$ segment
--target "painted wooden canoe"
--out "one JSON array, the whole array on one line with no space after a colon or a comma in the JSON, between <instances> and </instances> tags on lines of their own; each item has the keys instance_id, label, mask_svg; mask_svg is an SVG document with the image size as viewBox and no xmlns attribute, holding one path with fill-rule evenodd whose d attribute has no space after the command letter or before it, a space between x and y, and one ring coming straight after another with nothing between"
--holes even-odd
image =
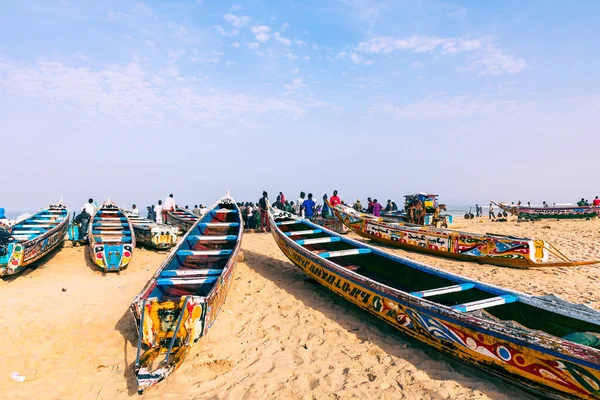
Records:
<instances>
[{"instance_id":1,"label":"painted wooden canoe","mask_svg":"<svg viewBox=\"0 0 600 400\"><path fill-rule=\"evenodd\" d=\"M164 224L160 224L127 211L126 213L132 225L134 231L137 244L150 248L161 250L169 249L177 244L179 229L174 226Z\"/></svg>"},{"instance_id":2,"label":"painted wooden canoe","mask_svg":"<svg viewBox=\"0 0 600 400\"><path fill-rule=\"evenodd\" d=\"M369 214L360 213L351 208L341 205L337 205L332 209L338 219L360 236L395 247L454 259L517 268L579 266L600 263L598 260L580 261L571 261L547 241L492 234L478 234L418 225L388 222L381 218L375 217ZM556 258L556 261L550 261L550 255Z\"/></svg>"},{"instance_id":3,"label":"painted wooden canoe","mask_svg":"<svg viewBox=\"0 0 600 400\"><path fill-rule=\"evenodd\" d=\"M214 322L224 302L232 282L239 249L242 241L243 223L238 207L233 199L227 195L219 200L206 215L197 221L165 260L156 273L132 303L131 308L138 330L139 339L136 361L134 368L137 375L138 393L142 393L167 377L177 369L195 342L205 335ZM147 348L144 354L140 355L142 345Z\"/></svg>"},{"instance_id":4,"label":"painted wooden canoe","mask_svg":"<svg viewBox=\"0 0 600 400\"><path fill-rule=\"evenodd\" d=\"M125 212L110 200L108 200L99 207L91 218L88 230L89 246L89 255L92 261L106 272L113 271L119 271L125 268L131 260L136 243L133 228Z\"/></svg>"},{"instance_id":5,"label":"painted wooden canoe","mask_svg":"<svg viewBox=\"0 0 600 400\"><path fill-rule=\"evenodd\" d=\"M550 207L531 207L515 206L504 203L494 203L503 210L522 219L589 219L598 217L600 214L600 208L592 206L572 206Z\"/></svg>"},{"instance_id":6,"label":"painted wooden canoe","mask_svg":"<svg viewBox=\"0 0 600 400\"><path fill-rule=\"evenodd\" d=\"M385 252L380 249L335 233L292 214L271 209L269 213L273 236L283 253L309 276L338 295L375 315L406 334L464 362L545 395L570 398L600 398L600 350L595 345L600 346L600 312L586 306L567 302L554 295L536 297L500 288L453 274Z\"/></svg>"},{"instance_id":7,"label":"painted wooden canoe","mask_svg":"<svg viewBox=\"0 0 600 400\"><path fill-rule=\"evenodd\" d=\"M199 218L198 216L194 214L190 211L176 206L175 211L167 211L166 216L165 223L175 226L179 228L181 233L186 233L194 224Z\"/></svg>"},{"instance_id":8,"label":"painted wooden canoe","mask_svg":"<svg viewBox=\"0 0 600 400\"><path fill-rule=\"evenodd\" d=\"M313 218L312 221L318 225L322 226L337 233L342 234L346 234L350 232L349 228L335 217L331 218L322 218Z\"/></svg>"},{"instance_id":9,"label":"painted wooden canoe","mask_svg":"<svg viewBox=\"0 0 600 400\"><path fill-rule=\"evenodd\" d=\"M33 215L9 228L11 236L5 251L0 254L0 275L12 275L20 272L33 263L46 255L62 243L69 225L69 211L65 205L60 202L42 209Z\"/></svg>"}]
</instances>

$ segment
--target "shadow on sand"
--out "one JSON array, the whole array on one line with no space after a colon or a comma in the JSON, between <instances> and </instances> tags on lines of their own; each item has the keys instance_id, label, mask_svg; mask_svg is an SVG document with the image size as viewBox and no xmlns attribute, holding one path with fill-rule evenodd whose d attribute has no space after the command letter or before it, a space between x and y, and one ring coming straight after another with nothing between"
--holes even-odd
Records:
<instances>
[{"instance_id":1,"label":"shadow on sand","mask_svg":"<svg viewBox=\"0 0 600 400\"><path fill-rule=\"evenodd\" d=\"M264 278L271 281L309 307L317 310L338 323L347 330L352 332L362 341L370 341L388 354L405 360L426 373L431 379L453 380L465 387L485 393L487 388L474 382L485 382L487 386L493 385L498 389L496 393L491 392L488 396L492 397L502 393L508 398L512 397L528 400L537 398L497 377L485 373L433 349L417 340L403 334L394 328L353 304L340 297L304 274L301 270L290 262L276 259L254 252L245 250L245 263ZM428 360L446 363L447 367L442 370L433 369Z\"/></svg>"},{"instance_id":2,"label":"shadow on sand","mask_svg":"<svg viewBox=\"0 0 600 400\"><path fill-rule=\"evenodd\" d=\"M124 376L127 382L128 394L132 396L137 394L137 380L134 371L134 363L136 362L128 363L128 344L132 345L136 350L138 340L137 329L134 318L129 309L127 309L116 324L114 329L120 332L124 339L123 346L123 360L125 365Z\"/></svg>"}]
</instances>

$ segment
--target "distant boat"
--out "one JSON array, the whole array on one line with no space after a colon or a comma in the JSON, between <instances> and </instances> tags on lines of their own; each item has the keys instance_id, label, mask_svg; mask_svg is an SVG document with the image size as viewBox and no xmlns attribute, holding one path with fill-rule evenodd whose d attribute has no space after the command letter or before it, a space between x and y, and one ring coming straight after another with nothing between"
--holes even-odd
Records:
<instances>
[{"instance_id":1,"label":"distant boat","mask_svg":"<svg viewBox=\"0 0 600 400\"><path fill-rule=\"evenodd\" d=\"M108 200L99 207L91 218L88 235L89 241L89 254L92 261L106 272L113 271L119 271L125 268L131 260L136 243L133 228L126 214L113 202Z\"/></svg>"},{"instance_id":2,"label":"distant boat","mask_svg":"<svg viewBox=\"0 0 600 400\"><path fill-rule=\"evenodd\" d=\"M33 263L46 255L62 243L69 225L69 211L65 205L61 202L50 205L9 228L10 236L5 246L0 245L0 275L12 275L20 272Z\"/></svg>"},{"instance_id":3,"label":"distant boat","mask_svg":"<svg viewBox=\"0 0 600 400\"><path fill-rule=\"evenodd\" d=\"M175 211L166 211L166 216L165 223L170 224L179 228L182 233L186 233L200 217L196 215L190 211L176 206Z\"/></svg>"},{"instance_id":4,"label":"distant boat","mask_svg":"<svg viewBox=\"0 0 600 400\"><path fill-rule=\"evenodd\" d=\"M271 209L269 215L273 237L285 256L310 277L336 294L376 316L406 334L432 347L474 367L499 376L512 383L532 389L539 396L551 396L555 398L600 398L600 312L586 306L567 302L554 295L532 296L508 290L450 273L388 253L382 250L340 235L286 212Z\"/></svg>"},{"instance_id":5,"label":"distant boat","mask_svg":"<svg viewBox=\"0 0 600 400\"><path fill-rule=\"evenodd\" d=\"M137 244L140 244L150 248L161 250L170 248L176 245L178 240L178 235L179 229L176 227L164 224L160 224L127 211L126 213L133 227Z\"/></svg>"},{"instance_id":6,"label":"distant boat","mask_svg":"<svg viewBox=\"0 0 600 400\"><path fill-rule=\"evenodd\" d=\"M600 207L588 206L568 206L546 207L529 207L510 205L506 203L494 203L503 210L522 219L589 219L598 217L600 214Z\"/></svg>"},{"instance_id":7,"label":"distant boat","mask_svg":"<svg viewBox=\"0 0 600 400\"><path fill-rule=\"evenodd\" d=\"M138 346L134 369L137 376L138 393L140 394L164 379L177 369L194 344L205 335L214 322L224 302L234 277L234 271L242 239L243 223L239 210L233 198L228 195L219 200L201 220L196 222L191 229L163 263L153 277L131 303L131 309L136 322L138 333ZM142 345L148 346L146 352L141 356Z\"/></svg>"},{"instance_id":8,"label":"distant boat","mask_svg":"<svg viewBox=\"0 0 600 400\"><path fill-rule=\"evenodd\" d=\"M544 241L504 235L471 233L412 224L387 222L380 218L367 214L361 213L342 205L333 206L333 212L340 221L357 234L363 237L392 246L408 250L461 260L517 268L571 266L579 266L600 263L598 260L582 261L572 261L561 253L549 243ZM558 258L558 261L548 261L551 254Z\"/></svg>"}]
</instances>

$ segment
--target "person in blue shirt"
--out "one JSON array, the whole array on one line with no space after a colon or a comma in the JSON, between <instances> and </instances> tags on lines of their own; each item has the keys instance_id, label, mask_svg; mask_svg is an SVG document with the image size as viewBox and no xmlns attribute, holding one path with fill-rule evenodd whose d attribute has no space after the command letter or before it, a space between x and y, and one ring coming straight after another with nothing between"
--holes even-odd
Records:
<instances>
[{"instance_id":1,"label":"person in blue shirt","mask_svg":"<svg viewBox=\"0 0 600 400\"><path fill-rule=\"evenodd\" d=\"M314 213L315 202L312 199L313 196L311 192L308 195L308 199L303 202L302 207L304 211L306 219L312 220Z\"/></svg>"}]
</instances>

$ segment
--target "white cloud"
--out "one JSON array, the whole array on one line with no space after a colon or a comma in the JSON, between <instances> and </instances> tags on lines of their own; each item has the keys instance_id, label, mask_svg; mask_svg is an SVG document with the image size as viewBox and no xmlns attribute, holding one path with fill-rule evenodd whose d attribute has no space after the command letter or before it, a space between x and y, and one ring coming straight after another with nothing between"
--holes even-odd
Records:
<instances>
[{"instance_id":1,"label":"white cloud","mask_svg":"<svg viewBox=\"0 0 600 400\"><path fill-rule=\"evenodd\" d=\"M280 30L282 32L283 32L287 30L290 26L291 25L287 22L285 22L281 25Z\"/></svg>"},{"instance_id":2,"label":"white cloud","mask_svg":"<svg viewBox=\"0 0 600 400\"><path fill-rule=\"evenodd\" d=\"M301 40L295 39L294 42L297 43L295 44L299 46L303 46L307 44L307 43Z\"/></svg>"},{"instance_id":3,"label":"white cloud","mask_svg":"<svg viewBox=\"0 0 600 400\"><path fill-rule=\"evenodd\" d=\"M290 72L294 75L296 75L300 72L300 68L297 68L293 70Z\"/></svg>"},{"instance_id":4,"label":"white cloud","mask_svg":"<svg viewBox=\"0 0 600 400\"><path fill-rule=\"evenodd\" d=\"M303 83L303 79L299 78L293 78L291 84L284 84L285 95L286 94L291 94L299 91L307 87L307 85Z\"/></svg>"},{"instance_id":5,"label":"white cloud","mask_svg":"<svg viewBox=\"0 0 600 400\"><path fill-rule=\"evenodd\" d=\"M274 35L275 39L279 42L287 46L290 46L292 42L291 40L282 36L281 36L279 32L276 32Z\"/></svg>"},{"instance_id":6,"label":"white cloud","mask_svg":"<svg viewBox=\"0 0 600 400\"><path fill-rule=\"evenodd\" d=\"M479 96L465 95L450 97L441 95L427 97L408 104L400 105L386 104L369 108L367 112L371 115L380 114L388 114L399 120L412 120L459 119L475 117L484 117L499 113L505 115L512 112L521 111L530 105L526 102L504 100Z\"/></svg>"},{"instance_id":7,"label":"white cloud","mask_svg":"<svg viewBox=\"0 0 600 400\"><path fill-rule=\"evenodd\" d=\"M518 58L513 55L507 54L491 43L491 38L478 38L474 39L456 38L443 38L435 36L413 36L406 38L397 38L386 36L379 36L359 43L355 50L365 54L386 55L401 51L446 55L467 54L469 61L467 65L458 69L462 71L473 71L482 74L498 75L503 73L514 74L521 72L527 65L523 58Z\"/></svg>"},{"instance_id":8,"label":"white cloud","mask_svg":"<svg viewBox=\"0 0 600 400\"><path fill-rule=\"evenodd\" d=\"M225 21L229 22L232 26L238 29L249 24L251 20L251 18L247 16L239 16L229 13L228 13L224 15L224 17Z\"/></svg>"},{"instance_id":9,"label":"white cloud","mask_svg":"<svg viewBox=\"0 0 600 400\"><path fill-rule=\"evenodd\" d=\"M247 44L248 49L253 50L258 50L260 46L260 43L256 42L252 42Z\"/></svg>"},{"instance_id":10,"label":"white cloud","mask_svg":"<svg viewBox=\"0 0 600 400\"><path fill-rule=\"evenodd\" d=\"M259 25L261 26L254 26L250 29L255 36L256 40L257 40L262 43L269 41L271 28L269 26L263 25Z\"/></svg>"},{"instance_id":11,"label":"white cloud","mask_svg":"<svg viewBox=\"0 0 600 400\"><path fill-rule=\"evenodd\" d=\"M237 35L238 34L238 30L237 29L233 29L229 32L225 30L223 26L219 25L213 25L212 28L216 30L220 35L228 37L232 37Z\"/></svg>"},{"instance_id":12,"label":"white cloud","mask_svg":"<svg viewBox=\"0 0 600 400\"><path fill-rule=\"evenodd\" d=\"M299 57L299 56L292 52L288 52L284 54L290 61L294 61L298 59Z\"/></svg>"},{"instance_id":13,"label":"white cloud","mask_svg":"<svg viewBox=\"0 0 600 400\"><path fill-rule=\"evenodd\" d=\"M230 60L226 62L225 65L227 66L231 66L237 64L237 62L233 60Z\"/></svg>"},{"instance_id":14,"label":"white cloud","mask_svg":"<svg viewBox=\"0 0 600 400\"><path fill-rule=\"evenodd\" d=\"M410 64L411 67L416 69L420 69L424 67L424 64L422 62L418 61L415 61Z\"/></svg>"},{"instance_id":15,"label":"white cloud","mask_svg":"<svg viewBox=\"0 0 600 400\"><path fill-rule=\"evenodd\" d=\"M238 48L240 47L240 43L238 42L232 42L230 45L230 47L234 48Z\"/></svg>"},{"instance_id":16,"label":"white cloud","mask_svg":"<svg viewBox=\"0 0 600 400\"><path fill-rule=\"evenodd\" d=\"M236 12L241 10L243 8L241 4L235 4L237 5L232 5L231 10L232 12Z\"/></svg>"},{"instance_id":17,"label":"white cloud","mask_svg":"<svg viewBox=\"0 0 600 400\"><path fill-rule=\"evenodd\" d=\"M355 52L347 52L343 51L345 52L338 52L336 56L339 59L348 59L353 62L353 63L359 65L357 64L371 65L375 62L371 60L366 60L357 53Z\"/></svg>"},{"instance_id":18,"label":"white cloud","mask_svg":"<svg viewBox=\"0 0 600 400\"><path fill-rule=\"evenodd\" d=\"M287 118L298 118L304 114L304 110L296 102L275 97L262 97L217 90L201 91L188 83L182 83L187 77L173 76L165 71L145 72L139 64L133 62L126 65L114 65L103 69L95 70L90 68L72 67L56 61L39 61L33 64L0 61L0 93L14 97L31 99L47 106L59 107L72 112L75 118L107 116L126 124L142 122L153 122L176 116L183 121L196 122L205 126L214 126L234 120L240 121L252 114L276 113Z\"/></svg>"}]
</instances>

